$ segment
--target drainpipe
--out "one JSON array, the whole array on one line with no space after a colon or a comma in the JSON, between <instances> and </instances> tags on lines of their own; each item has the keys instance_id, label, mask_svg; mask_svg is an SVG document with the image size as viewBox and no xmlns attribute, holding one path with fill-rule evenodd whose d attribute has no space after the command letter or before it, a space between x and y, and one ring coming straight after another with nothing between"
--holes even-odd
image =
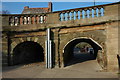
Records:
<instances>
[{"instance_id":1,"label":"drainpipe","mask_svg":"<svg viewBox=\"0 0 120 80\"><path fill-rule=\"evenodd\" d=\"M46 68L48 68L48 57L47 52L48 54L47 49L47 39L45 42L45 47L46 59Z\"/></svg>"},{"instance_id":2,"label":"drainpipe","mask_svg":"<svg viewBox=\"0 0 120 80\"><path fill-rule=\"evenodd\" d=\"M51 44L51 39L49 45L50 50L49 55L50 53L49 57L50 55L50 66L48 67L52 68L52 55Z\"/></svg>"},{"instance_id":3,"label":"drainpipe","mask_svg":"<svg viewBox=\"0 0 120 80\"><path fill-rule=\"evenodd\" d=\"M51 46L50 33L50 28L48 28L47 31L47 38L45 43L46 47L46 68L52 68L52 53Z\"/></svg>"}]
</instances>

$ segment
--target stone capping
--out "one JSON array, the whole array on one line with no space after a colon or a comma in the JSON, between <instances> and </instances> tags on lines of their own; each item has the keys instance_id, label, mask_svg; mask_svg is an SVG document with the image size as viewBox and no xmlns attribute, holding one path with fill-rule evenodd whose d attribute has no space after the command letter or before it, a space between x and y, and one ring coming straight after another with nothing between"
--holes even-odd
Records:
<instances>
[{"instance_id":1,"label":"stone capping","mask_svg":"<svg viewBox=\"0 0 120 80\"><path fill-rule=\"evenodd\" d=\"M37 15L44 15L49 13L41 13L39 14L0 14L0 16L24 16Z\"/></svg>"}]
</instances>

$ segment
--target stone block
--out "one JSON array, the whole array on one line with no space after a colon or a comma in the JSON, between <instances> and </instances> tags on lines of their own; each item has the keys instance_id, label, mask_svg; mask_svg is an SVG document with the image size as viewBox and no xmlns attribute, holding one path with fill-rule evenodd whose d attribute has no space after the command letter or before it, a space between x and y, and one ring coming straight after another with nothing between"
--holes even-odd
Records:
<instances>
[{"instance_id":1,"label":"stone block","mask_svg":"<svg viewBox=\"0 0 120 80\"><path fill-rule=\"evenodd\" d=\"M118 72L119 68L118 69L118 65L108 65L107 67L107 71L112 72Z\"/></svg>"},{"instance_id":2,"label":"stone block","mask_svg":"<svg viewBox=\"0 0 120 80\"><path fill-rule=\"evenodd\" d=\"M27 37L27 41L31 41L31 37Z\"/></svg>"}]
</instances>

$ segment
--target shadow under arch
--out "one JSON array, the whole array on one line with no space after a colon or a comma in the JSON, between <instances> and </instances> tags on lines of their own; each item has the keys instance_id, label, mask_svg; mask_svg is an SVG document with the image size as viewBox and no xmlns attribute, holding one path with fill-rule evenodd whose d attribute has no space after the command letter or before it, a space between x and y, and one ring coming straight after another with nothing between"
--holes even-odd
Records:
<instances>
[{"instance_id":1,"label":"shadow under arch","mask_svg":"<svg viewBox=\"0 0 120 80\"><path fill-rule=\"evenodd\" d=\"M94 51L94 56L93 54L94 58L95 59L96 59L98 54L99 49L100 50L103 50L102 46L100 45L94 40L91 38L83 37L81 38L77 38L73 39L66 44L63 49L63 59L64 67L67 66L68 62L73 58L74 54L73 53L73 49L75 46L76 45L81 42L85 42L89 44L93 47Z\"/></svg>"},{"instance_id":2,"label":"shadow under arch","mask_svg":"<svg viewBox=\"0 0 120 80\"><path fill-rule=\"evenodd\" d=\"M44 55L42 46L37 43L37 42L30 41L27 41L20 43L16 46L15 47L13 50L13 65L22 64L27 64L37 62L43 62L44 60Z\"/></svg>"}]
</instances>

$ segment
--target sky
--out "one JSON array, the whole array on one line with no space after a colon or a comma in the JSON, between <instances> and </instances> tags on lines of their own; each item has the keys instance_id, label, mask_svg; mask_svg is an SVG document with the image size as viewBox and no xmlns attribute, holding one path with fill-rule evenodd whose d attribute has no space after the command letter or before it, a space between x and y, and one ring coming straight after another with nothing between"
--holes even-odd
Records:
<instances>
[{"instance_id":1,"label":"sky","mask_svg":"<svg viewBox=\"0 0 120 80\"><path fill-rule=\"evenodd\" d=\"M2 10L7 10L11 13L9 14L21 14L24 8L24 6L29 6L31 8L46 7L48 7L48 2L2 2ZM94 2L52 2L53 4L53 11L58 11L62 10L71 9L85 7L90 6L94 6ZM96 2L96 5L106 4L113 3L115 2Z\"/></svg>"}]
</instances>

